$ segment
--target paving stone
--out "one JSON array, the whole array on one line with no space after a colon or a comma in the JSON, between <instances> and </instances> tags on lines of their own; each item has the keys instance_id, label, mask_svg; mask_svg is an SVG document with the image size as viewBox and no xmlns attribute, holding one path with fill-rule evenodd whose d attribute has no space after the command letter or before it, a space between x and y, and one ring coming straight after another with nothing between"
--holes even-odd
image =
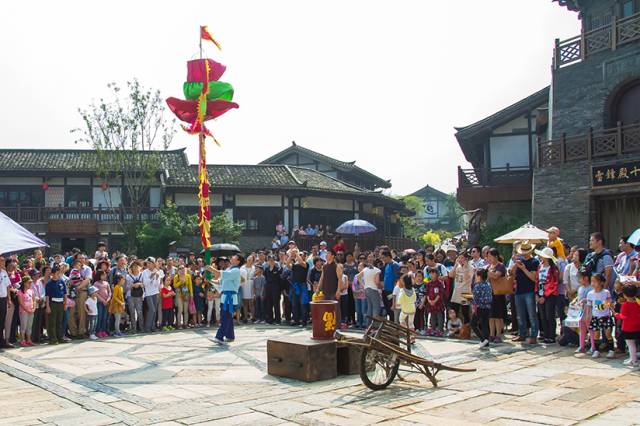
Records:
<instances>
[{"instance_id":1,"label":"paving stone","mask_svg":"<svg viewBox=\"0 0 640 426\"><path fill-rule=\"evenodd\" d=\"M551 425L571 425L576 423L576 421L554 417L549 415L537 414L532 414L519 411L508 410L497 407L491 407L478 411L478 414L488 416L492 416L495 418L499 418L539 423ZM546 413L543 407L539 407L541 413Z\"/></svg>"},{"instance_id":2,"label":"paving stone","mask_svg":"<svg viewBox=\"0 0 640 426\"><path fill-rule=\"evenodd\" d=\"M285 400L281 401L259 405L252 407L254 410L265 413L285 419L296 415L318 410L322 409L323 407L293 400Z\"/></svg>"},{"instance_id":3,"label":"paving stone","mask_svg":"<svg viewBox=\"0 0 640 426\"><path fill-rule=\"evenodd\" d=\"M529 385L514 384L504 383L493 383L480 387L481 391L482 390L510 395L523 396L532 393L541 389L540 387Z\"/></svg>"},{"instance_id":4,"label":"paving stone","mask_svg":"<svg viewBox=\"0 0 640 426\"><path fill-rule=\"evenodd\" d=\"M215 420L196 424L201 426L210 425L253 425L260 426L275 425L282 422L281 420L265 414L254 412L232 417L228 417L223 419Z\"/></svg>"},{"instance_id":5,"label":"paving stone","mask_svg":"<svg viewBox=\"0 0 640 426\"><path fill-rule=\"evenodd\" d=\"M308 413L298 416L292 420L300 419L309 421L320 422L321 424L340 425L348 426L351 425L365 425L381 422L385 418L364 413L358 411L344 408L336 407Z\"/></svg>"}]
</instances>

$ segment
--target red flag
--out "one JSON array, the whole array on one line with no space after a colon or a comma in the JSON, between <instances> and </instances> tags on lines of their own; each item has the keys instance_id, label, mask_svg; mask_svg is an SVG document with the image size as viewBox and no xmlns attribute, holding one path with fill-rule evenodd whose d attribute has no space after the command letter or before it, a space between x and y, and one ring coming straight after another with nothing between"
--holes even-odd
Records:
<instances>
[{"instance_id":1,"label":"red flag","mask_svg":"<svg viewBox=\"0 0 640 426\"><path fill-rule=\"evenodd\" d=\"M210 33L207 28L207 26L200 26L200 35L201 39L206 40L208 40L212 42L217 46L219 50L221 50L221 46L220 45L213 37Z\"/></svg>"}]
</instances>

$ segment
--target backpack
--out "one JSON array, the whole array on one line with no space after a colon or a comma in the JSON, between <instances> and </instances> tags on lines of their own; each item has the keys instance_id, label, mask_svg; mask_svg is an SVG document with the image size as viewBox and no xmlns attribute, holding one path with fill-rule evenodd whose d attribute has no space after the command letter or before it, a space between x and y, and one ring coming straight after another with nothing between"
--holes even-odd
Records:
<instances>
[{"instance_id":1,"label":"backpack","mask_svg":"<svg viewBox=\"0 0 640 426\"><path fill-rule=\"evenodd\" d=\"M131 290L131 296L134 297L142 297L143 295L143 291L144 291L143 287L132 287ZM128 274L128 275L132 281L132 284L136 284L141 283L140 279L142 274L138 274L140 275L138 277L134 277L130 274Z\"/></svg>"},{"instance_id":2,"label":"backpack","mask_svg":"<svg viewBox=\"0 0 640 426\"><path fill-rule=\"evenodd\" d=\"M593 252L588 255L582 267L586 273L590 276L594 274L597 269L597 265L600 260L605 256L609 254L608 250L604 249L604 250L597 254Z\"/></svg>"}]
</instances>

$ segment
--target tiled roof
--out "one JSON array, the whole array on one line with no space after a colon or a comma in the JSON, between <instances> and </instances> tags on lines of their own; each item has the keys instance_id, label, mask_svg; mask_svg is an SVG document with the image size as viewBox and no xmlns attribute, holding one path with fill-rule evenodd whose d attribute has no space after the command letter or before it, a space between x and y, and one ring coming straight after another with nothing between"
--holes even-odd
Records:
<instances>
[{"instance_id":1,"label":"tiled roof","mask_svg":"<svg viewBox=\"0 0 640 426\"><path fill-rule=\"evenodd\" d=\"M553 2L557 2L560 4L559 5L567 7L569 10L574 11L580 11L579 7L578 2L577 0L552 0Z\"/></svg>"},{"instance_id":2,"label":"tiled roof","mask_svg":"<svg viewBox=\"0 0 640 426\"><path fill-rule=\"evenodd\" d=\"M360 188L333 178L321 172L296 166L266 164L252 165L206 165L211 188L249 188L266 189L275 188L280 189L314 191L333 193L346 193L356 195L382 196L381 193ZM190 169L191 173L187 175L182 175L178 178L172 178L167 181L168 186L185 187L194 187L197 183L197 165L191 165Z\"/></svg>"},{"instance_id":3,"label":"tiled roof","mask_svg":"<svg viewBox=\"0 0 640 426\"><path fill-rule=\"evenodd\" d=\"M207 165L211 188L221 188L297 190L308 192L347 194L351 196L368 197L385 200L393 205L400 205L397 201L378 192L366 190L341 181L317 171L301 167L275 164L267 165ZM19 172L45 176L49 173L60 175L71 175L79 173L94 173L98 171L99 156L94 150L0 149L0 173L14 173ZM190 165L183 149L167 151L153 151L159 156L163 173L166 185L170 187L184 187L195 188L197 184L197 165Z\"/></svg>"},{"instance_id":4,"label":"tiled roof","mask_svg":"<svg viewBox=\"0 0 640 426\"><path fill-rule=\"evenodd\" d=\"M530 110L549 100L549 85L541 90L491 115L475 123L462 127L456 127L457 132L455 136L460 143L463 139L467 139L485 130L500 126L524 114Z\"/></svg>"},{"instance_id":5,"label":"tiled roof","mask_svg":"<svg viewBox=\"0 0 640 426\"><path fill-rule=\"evenodd\" d=\"M0 163L2 171L27 172L39 171L44 173L49 172L80 173L95 172L99 170L99 163L101 159L94 150L37 149L0 149ZM177 175L189 165L183 149L164 151L152 151L155 155L159 155L160 162L163 169L167 171L169 175Z\"/></svg>"},{"instance_id":6,"label":"tiled roof","mask_svg":"<svg viewBox=\"0 0 640 426\"><path fill-rule=\"evenodd\" d=\"M259 163L260 164L275 164L292 153L298 153L314 159L322 163L328 164L338 170L345 172L355 172L375 182L378 187L385 188L390 188L391 186L390 181L381 178L355 165L355 161L349 162L341 161L301 146L296 144L294 141L291 146Z\"/></svg>"},{"instance_id":7,"label":"tiled roof","mask_svg":"<svg viewBox=\"0 0 640 426\"><path fill-rule=\"evenodd\" d=\"M445 199L449 196L447 194L434 188L429 185L426 185L426 186L418 190L411 194L409 195L420 197L435 196L439 198Z\"/></svg>"}]
</instances>

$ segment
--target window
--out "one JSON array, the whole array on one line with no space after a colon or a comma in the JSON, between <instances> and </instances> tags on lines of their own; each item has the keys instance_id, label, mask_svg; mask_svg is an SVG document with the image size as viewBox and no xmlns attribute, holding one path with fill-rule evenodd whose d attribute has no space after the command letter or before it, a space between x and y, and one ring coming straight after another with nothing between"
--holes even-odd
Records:
<instances>
[{"instance_id":1,"label":"window","mask_svg":"<svg viewBox=\"0 0 640 426\"><path fill-rule=\"evenodd\" d=\"M628 0L623 2L622 7L622 17L625 18L630 16L634 14L635 10L634 9L634 0Z\"/></svg>"},{"instance_id":2,"label":"window","mask_svg":"<svg viewBox=\"0 0 640 426\"><path fill-rule=\"evenodd\" d=\"M40 188L37 189L33 188L16 189L15 187L10 188L0 189L0 207L16 207L19 205L23 207L35 207L44 205L44 190Z\"/></svg>"},{"instance_id":3,"label":"window","mask_svg":"<svg viewBox=\"0 0 640 426\"><path fill-rule=\"evenodd\" d=\"M74 208L87 207L91 207L92 199L91 194L92 192L90 187L78 187L68 186L65 190L65 206Z\"/></svg>"}]
</instances>

